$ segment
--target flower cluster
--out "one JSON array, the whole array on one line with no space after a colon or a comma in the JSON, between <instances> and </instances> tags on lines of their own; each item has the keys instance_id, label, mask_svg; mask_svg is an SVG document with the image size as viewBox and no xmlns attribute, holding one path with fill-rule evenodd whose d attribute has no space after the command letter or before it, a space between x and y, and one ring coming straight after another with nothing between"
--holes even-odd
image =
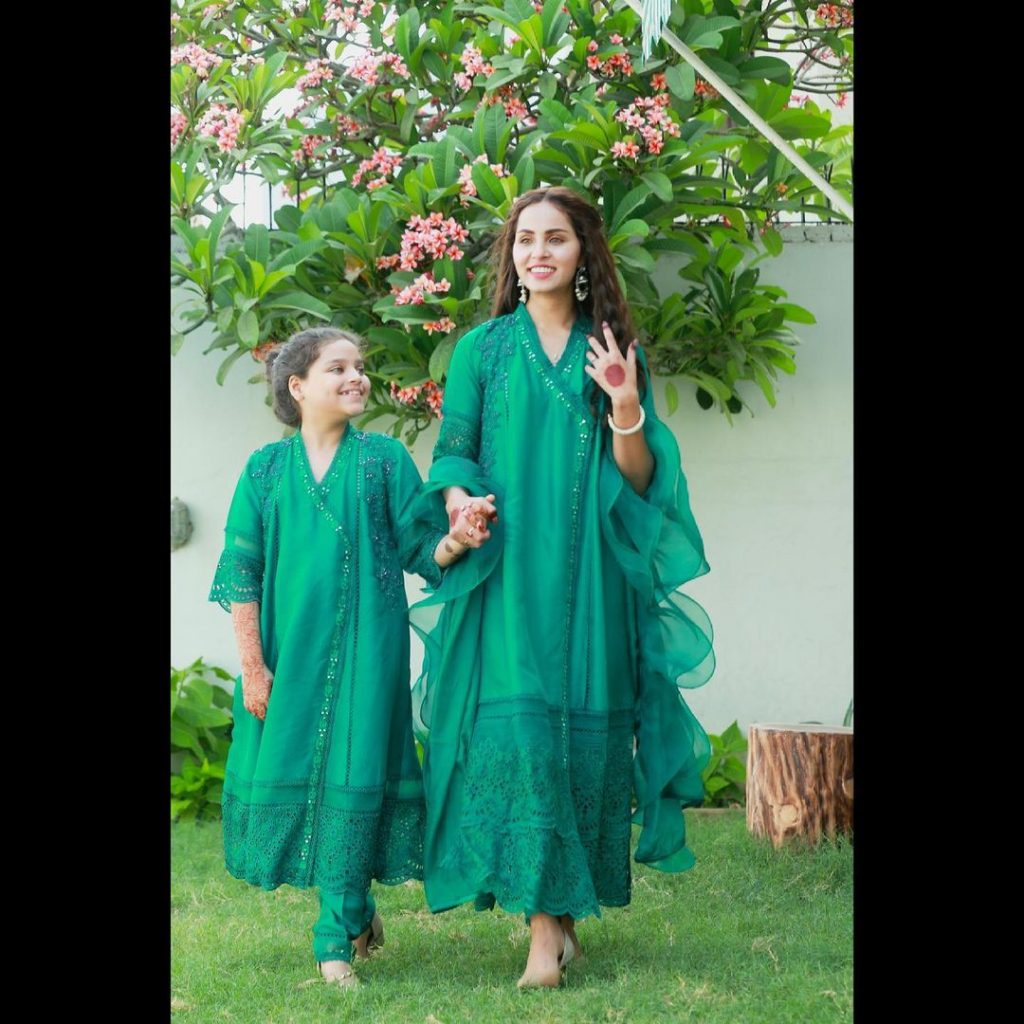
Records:
<instances>
[{"instance_id":1,"label":"flower cluster","mask_svg":"<svg viewBox=\"0 0 1024 1024\"><path fill-rule=\"evenodd\" d=\"M703 97L709 101L719 98L720 94L717 89L702 79L698 77L695 84L694 91L695 95Z\"/></svg>"},{"instance_id":2,"label":"flower cluster","mask_svg":"<svg viewBox=\"0 0 1024 1024\"><path fill-rule=\"evenodd\" d=\"M384 147L379 147L370 158L362 161L351 181L353 187L358 186L364 175L372 171L379 172L380 177L367 182L367 188L371 190L383 186L386 182L387 176L395 172L402 163L401 155L389 154Z\"/></svg>"},{"instance_id":3,"label":"flower cluster","mask_svg":"<svg viewBox=\"0 0 1024 1024\"><path fill-rule=\"evenodd\" d=\"M233 64L233 69L237 71L244 71L248 68L255 66L264 64L265 60L262 56L254 55L247 53L243 53L234 59Z\"/></svg>"},{"instance_id":4,"label":"flower cluster","mask_svg":"<svg viewBox=\"0 0 1024 1024\"><path fill-rule=\"evenodd\" d=\"M618 110L615 117L629 128L638 129L650 154L659 154L663 148L665 135L680 137L680 126L670 118L666 109L671 101L668 92L663 92L653 97L639 97L626 108ZM614 144L612 152L614 156L629 156L635 158L637 150L621 150L616 153L616 147L633 146L632 142Z\"/></svg>"},{"instance_id":5,"label":"flower cluster","mask_svg":"<svg viewBox=\"0 0 1024 1024\"><path fill-rule=\"evenodd\" d=\"M451 286L449 281L445 277L436 282L431 270L419 276L409 285L401 289L392 286L391 294L395 296L395 306L424 304L424 294L448 293Z\"/></svg>"},{"instance_id":6,"label":"flower cluster","mask_svg":"<svg viewBox=\"0 0 1024 1024\"><path fill-rule=\"evenodd\" d=\"M188 123L187 118L183 113L175 111L171 113L170 126L171 146L175 146L186 129Z\"/></svg>"},{"instance_id":7,"label":"flower cluster","mask_svg":"<svg viewBox=\"0 0 1024 1024\"><path fill-rule=\"evenodd\" d=\"M381 68L389 68L393 74L403 78L410 78L410 73L399 54L389 54L379 55L368 53L360 56L353 64L349 71L350 75L368 85L373 86L379 83L379 75Z\"/></svg>"},{"instance_id":8,"label":"flower cluster","mask_svg":"<svg viewBox=\"0 0 1024 1024\"><path fill-rule=\"evenodd\" d=\"M293 158L296 163L300 163L304 160L310 160L314 159L314 152L318 146L327 141L327 137L322 135L312 134L303 136L300 144L300 148L293 151Z\"/></svg>"},{"instance_id":9,"label":"flower cluster","mask_svg":"<svg viewBox=\"0 0 1024 1024\"><path fill-rule=\"evenodd\" d=\"M443 402L443 390L433 380L429 380L424 384L401 388L392 380L390 387L390 393L392 398L401 404L414 408L426 406L429 411L439 419L444 418L441 410Z\"/></svg>"},{"instance_id":10,"label":"flower cluster","mask_svg":"<svg viewBox=\"0 0 1024 1024\"><path fill-rule=\"evenodd\" d=\"M461 260L464 254L457 244L468 239L469 231L450 217L446 220L440 212L434 211L426 218L415 215L410 219L402 236L400 253L377 258L377 268L392 268L397 265L403 270L414 270L424 262L449 257L455 260Z\"/></svg>"},{"instance_id":11,"label":"flower cluster","mask_svg":"<svg viewBox=\"0 0 1024 1024\"><path fill-rule=\"evenodd\" d=\"M831 3L820 3L816 10L816 17L829 27L852 27L854 23L853 2L849 0L848 6Z\"/></svg>"},{"instance_id":12,"label":"flower cluster","mask_svg":"<svg viewBox=\"0 0 1024 1024\"><path fill-rule=\"evenodd\" d=\"M197 124L197 131L202 136L216 138L219 149L224 153L236 148L238 135L244 123L244 119L241 113L237 110L220 103L213 103Z\"/></svg>"},{"instance_id":13,"label":"flower cluster","mask_svg":"<svg viewBox=\"0 0 1024 1024\"><path fill-rule=\"evenodd\" d=\"M459 88L465 91L472 87L473 79L477 74L492 75L495 70L492 64L483 61L481 51L471 44L467 44L459 57L465 71L455 73L454 78Z\"/></svg>"},{"instance_id":14,"label":"flower cluster","mask_svg":"<svg viewBox=\"0 0 1024 1024\"><path fill-rule=\"evenodd\" d=\"M207 78L211 70L222 62L223 58L202 48L198 45L190 42L184 45L171 49L171 67L183 63L187 64L194 69L199 78Z\"/></svg>"},{"instance_id":15,"label":"flower cluster","mask_svg":"<svg viewBox=\"0 0 1024 1024\"><path fill-rule=\"evenodd\" d=\"M309 73L296 80L295 87L302 92L315 87L324 81L329 81L333 79L333 72L330 67L330 62L324 58L308 60L304 66Z\"/></svg>"},{"instance_id":16,"label":"flower cluster","mask_svg":"<svg viewBox=\"0 0 1024 1024\"><path fill-rule=\"evenodd\" d=\"M336 123L339 133L343 136L352 137L363 128L356 119L346 114L339 114L336 119Z\"/></svg>"},{"instance_id":17,"label":"flower cluster","mask_svg":"<svg viewBox=\"0 0 1024 1024\"><path fill-rule=\"evenodd\" d=\"M260 362L265 362L269 353L284 343L273 339L269 339L250 350L250 354L255 361Z\"/></svg>"},{"instance_id":18,"label":"flower cluster","mask_svg":"<svg viewBox=\"0 0 1024 1024\"><path fill-rule=\"evenodd\" d=\"M424 330L430 335L436 332L446 334L455 328L456 324L450 317L446 316L439 320L428 322L422 325Z\"/></svg>"},{"instance_id":19,"label":"flower cluster","mask_svg":"<svg viewBox=\"0 0 1024 1024\"><path fill-rule=\"evenodd\" d=\"M592 40L588 43L589 54L586 59L587 66L592 71L608 77L620 72L625 76L633 75L633 70L630 55L625 52L613 54L604 60L597 56L598 45L596 41ZM609 38L610 42L617 45L622 43L622 36L614 32Z\"/></svg>"}]
</instances>

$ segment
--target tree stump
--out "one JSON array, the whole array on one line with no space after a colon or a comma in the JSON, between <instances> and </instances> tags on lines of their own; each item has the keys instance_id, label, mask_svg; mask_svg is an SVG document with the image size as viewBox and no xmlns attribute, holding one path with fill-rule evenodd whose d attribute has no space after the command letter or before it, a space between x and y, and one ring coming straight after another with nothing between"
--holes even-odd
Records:
<instances>
[{"instance_id":1,"label":"tree stump","mask_svg":"<svg viewBox=\"0 0 1024 1024\"><path fill-rule=\"evenodd\" d=\"M770 838L777 849L788 838L801 835L814 843L824 834L833 839L838 832L851 833L853 824L853 728L812 724L752 724L749 728L746 796L748 831L757 836Z\"/></svg>"}]
</instances>

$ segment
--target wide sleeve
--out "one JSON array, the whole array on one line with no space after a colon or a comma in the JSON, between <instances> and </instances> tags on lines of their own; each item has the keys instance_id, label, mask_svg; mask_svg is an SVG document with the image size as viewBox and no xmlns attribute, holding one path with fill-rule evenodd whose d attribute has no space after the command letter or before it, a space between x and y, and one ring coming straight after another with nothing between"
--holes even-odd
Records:
<instances>
[{"instance_id":1,"label":"wide sleeve","mask_svg":"<svg viewBox=\"0 0 1024 1024\"><path fill-rule=\"evenodd\" d=\"M394 527L400 563L406 572L422 576L432 588L441 583L442 571L433 556L436 546L448 532L443 501L437 493L421 499L422 482L419 472L408 450L400 441L394 441L396 469L388 478L388 498L390 519Z\"/></svg>"},{"instance_id":2,"label":"wide sleeve","mask_svg":"<svg viewBox=\"0 0 1024 1024\"><path fill-rule=\"evenodd\" d=\"M487 325L481 325L468 332L456 343L447 372L442 409L442 420L438 438L433 449L433 459L426 486L428 491L440 490L452 486L461 486L474 495L488 493L487 484L479 464L482 411L482 389L475 341Z\"/></svg>"},{"instance_id":3,"label":"wide sleeve","mask_svg":"<svg viewBox=\"0 0 1024 1024\"><path fill-rule=\"evenodd\" d=\"M231 602L260 602L262 598L264 559L263 530L261 504L253 476L254 455L249 460L238 481L230 507L224 532L224 546L215 573L209 599L229 611Z\"/></svg>"},{"instance_id":4,"label":"wide sleeve","mask_svg":"<svg viewBox=\"0 0 1024 1024\"><path fill-rule=\"evenodd\" d=\"M683 699L683 691L703 685L714 672L713 631L709 617L698 603L681 592L681 585L709 571L703 541L692 512L677 440L655 412L652 386L648 388L642 404L646 415L644 433L655 463L652 479L644 494L637 494L620 472L612 454L611 437L606 437L601 459L599 484L602 530L609 549L637 594L636 628L639 660L635 726L637 745L633 776L638 808L633 820L643 826L634 858L665 870L680 870L693 864L693 855L686 846L682 808L703 803L702 772L711 754L707 735ZM642 350L637 359L647 369Z\"/></svg>"}]
</instances>

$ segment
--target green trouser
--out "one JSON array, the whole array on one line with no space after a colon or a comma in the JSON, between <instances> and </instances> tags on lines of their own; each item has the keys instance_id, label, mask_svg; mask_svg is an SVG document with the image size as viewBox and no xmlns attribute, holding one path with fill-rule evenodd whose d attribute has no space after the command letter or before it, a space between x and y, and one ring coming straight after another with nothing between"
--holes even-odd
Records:
<instances>
[{"instance_id":1,"label":"green trouser","mask_svg":"<svg viewBox=\"0 0 1024 1024\"><path fill-rule=\"evenodd\" d=\"M320 905L320 916L313 928L313 952L317 962L336 960L352 962L352 940L364 932L370 925L376 909L375 901L371 893L325 893L321 891L319 895Z\"/></svg>"}]
</instances>

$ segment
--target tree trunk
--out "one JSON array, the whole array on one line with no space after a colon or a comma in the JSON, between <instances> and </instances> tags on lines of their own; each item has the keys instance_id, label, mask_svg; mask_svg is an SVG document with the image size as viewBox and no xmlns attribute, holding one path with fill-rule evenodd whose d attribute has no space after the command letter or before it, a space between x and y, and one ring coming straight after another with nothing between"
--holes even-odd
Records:
<instances>
[{"instance_id":1,"label":"tree trunk","mask_svg":"<svg viewBox=\"0 0 1024 1024\"><path fill-rule=\"evenodd\" d=\"M747 824L751 834L770 838L777 849L787 838L800 835L816 843L823 833L833 839L838 832L853 833L853 728L812 724L751 724L748 737Z\"/></svg>"}]
</instances>

